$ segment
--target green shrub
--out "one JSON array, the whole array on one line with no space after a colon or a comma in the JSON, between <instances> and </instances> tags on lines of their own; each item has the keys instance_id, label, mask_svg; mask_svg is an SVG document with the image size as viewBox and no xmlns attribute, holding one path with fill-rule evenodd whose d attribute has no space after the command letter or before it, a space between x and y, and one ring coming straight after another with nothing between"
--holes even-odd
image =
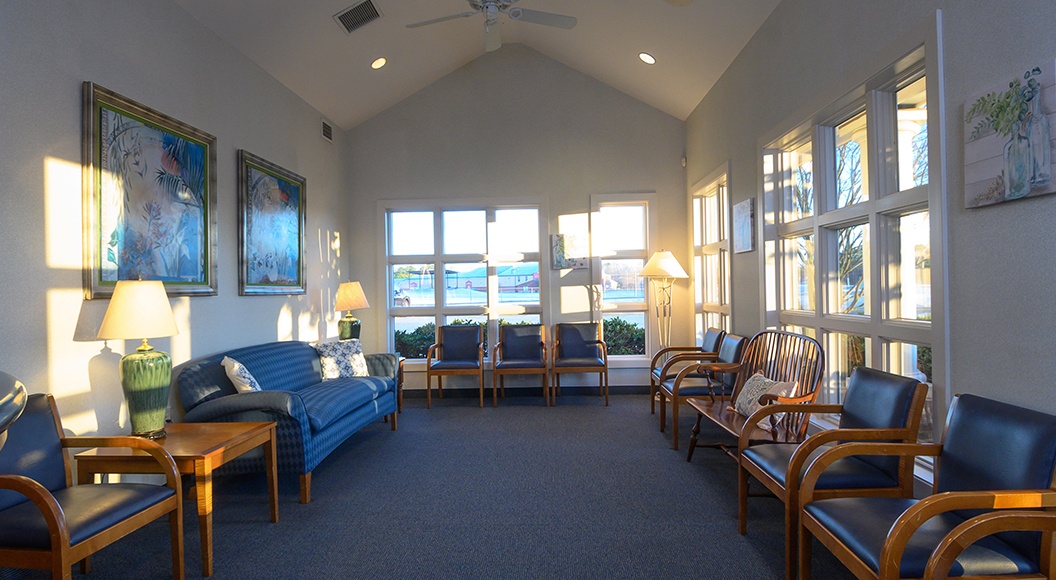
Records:
<instances>
[{"instance_id":1,"label":"green shrub","mask_svg":"<svg viewBox=\"0 0 1056 580\"><path fill-rule=\"evenodd\" d=\"M604 336L609 355L645 355L645 329L637 325L618 317L611 317L604 320Z\"/></svg>"}]
</instances>

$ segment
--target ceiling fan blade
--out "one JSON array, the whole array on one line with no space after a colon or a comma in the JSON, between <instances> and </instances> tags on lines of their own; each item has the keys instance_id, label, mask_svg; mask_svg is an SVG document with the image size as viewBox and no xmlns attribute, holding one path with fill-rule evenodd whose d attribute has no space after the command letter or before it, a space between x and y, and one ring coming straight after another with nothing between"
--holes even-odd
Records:
<instances>
[{"instance_id":1,"label":"ceiling fan blade","mask_svg":"<svg viewBox=\"0 0 1056 580\"><path fill-rule=\"evenodd\" d=\"M513 8L509 10L509 15L513 20L526 22L567 29L572 29L577 23L577 18L575 17L540 11L520 8Z\"/></svg>"},{"instance_id":2,"label":"ceiling fan blade","mask_svg":"<svg viewBox=\"0 0 1056 580\"><path fill-rule=\"evenodd\" d=\"M485 48L486 52L491 52L500 48L502 44L501 37L500 26L497 22L496 24L487 25L485 29Z\"/></svg>"},{"instance_id":3,"label":"ceiling fan blade","mask_svg":"<svg viewBox=\"0 0 1056 580\"><path fill-rule=\"evenodd\" d=\"M469 17L477 15L478 11L468 11L460 13L410 24L406 25L407 28L415 28L433 24L455 19Z\"/></svg>"}]
</instances>

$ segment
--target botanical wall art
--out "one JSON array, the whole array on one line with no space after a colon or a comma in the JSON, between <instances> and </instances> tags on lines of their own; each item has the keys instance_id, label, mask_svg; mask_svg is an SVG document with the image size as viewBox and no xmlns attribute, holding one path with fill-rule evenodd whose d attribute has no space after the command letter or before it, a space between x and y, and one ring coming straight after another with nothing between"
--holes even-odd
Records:
<instances>
[{"instance_id":1,"label":"botanical wall art","mask_svg":"<svg viewBox=\"0 0 1056 580\"><path fill-rule=\"evenodd\" d=\"M239 287L240 295L261 294L304 294L306 290L304 250L306 205L306 179L244 150L238 150L239 230Z\"/></svg>"},{"instance_id":2,"label":"botanical wall art","mask_svg":"<svg viewBox=\"0 0 1056 580\"><path fill-rule=\"evenodd\" d=\"M551 247L552 269L556 270L565 269L586 269L589 265L589 260L587 256L587 252L585 248L581 248L577 236L570 234L551 234Z\"/></svg>"},{"instance_id":3,"label":"botanical wall art","mask_svg":"<svg viewBox=\"0 0 1056 580\"><path fill-rule=\"evenodd\" d=\"M1052 134L1050 130L1056 108L1056 63L1050 63L1045 67L1033 67L1008 83L1008 90L991 92L965 103L965 204L968 209L1022 198L1039 196L1056 192L1056 180L1052 180Z\"/></svg>"},{"instance_id":4,"label":"botanical wall art","mask_svg":"<svg viewBox=\"0 0 1056 580\"><path fill-rule=\"evenodd\" d=\"M88 81L83 84L83 147L84 285L86 298L110 297L117 280L163 280L169 295L216 295L215 166L215 137Z\"/></svg>"},{"instance_id":5,"label":"botanical wall art","mask_svg":"<svg viewBox=\"0 0 1056 580\"><path fill-rule=\"evenodd\" d=\"M754 250L754 197L733 205L733 251L736 253L750 252Z\"/></svg>"}]
</instances>

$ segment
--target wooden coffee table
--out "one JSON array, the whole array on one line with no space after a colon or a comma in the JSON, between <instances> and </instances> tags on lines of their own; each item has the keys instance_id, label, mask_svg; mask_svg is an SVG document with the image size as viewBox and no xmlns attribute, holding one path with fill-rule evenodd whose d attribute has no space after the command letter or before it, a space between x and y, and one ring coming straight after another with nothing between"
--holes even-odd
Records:
<instances>
[{"instance_id":1,"label":"wooden coffee table","mask_svg":"<svg viewBox=\"0 0 1056 580\"><path fill-rule=\"evenodd\" d=\"M173 458L180 473L194 475L202 551L203 576L211 576L213 569L212 514L212 478L213 470L259 446L264 446L267 479L272 523L278 521L278 496L275 436L276 424L272 422L247 422L205 423L174 423L165 425L167 437L157 440ZM76 455L78 484L92 483L95 474L124 473L160 473L159 464L144 452L125 448L89 449Z\"/></svg>"}]
</instances>

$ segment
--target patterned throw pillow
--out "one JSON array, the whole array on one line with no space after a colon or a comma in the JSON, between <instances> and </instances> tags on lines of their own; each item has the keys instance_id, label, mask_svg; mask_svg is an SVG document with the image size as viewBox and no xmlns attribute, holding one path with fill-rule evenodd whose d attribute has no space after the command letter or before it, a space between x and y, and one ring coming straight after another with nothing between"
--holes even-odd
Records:
<instances>
[{"instance_id":1,"label":"patterned throw pillow","mask_svg":"<svg viewBox=\"0 0 1056 580\"><path fill-rule=\"evenodd\" d=\"M364 355L362 353L362 347L359 339L352 339L317 343L313 346L319 354L323 377L325 379L343 378L357 376L368 376L368 371Z\"/></svg>"},{"instance_id":2,"label":"patterned throw pillow","mask_svg":"<svg viewBox=\"0 0 1056 580\"><path fill-rule=\"evenodd\" d=\"M227 375L239 393L243 393L256 391L260 391L261 387L249 371L243 364L236 360L225 356L221 363L225 370Z\"/></svg>"},{"instance_id":3,"label":"patterned throw pillow","mask_svg":"<svg viewBox=\"0 0 1056 580\"><path fill-rule=\"evenodd\" d=\"M745 382L734 404L734 410L741 415L749 416L761 407L759 400L762 395L769 394L780 396L788 396L795 388L795 382L777 382L765 377L762 373L756 373Z\"/></svg>"}]
</instances>

